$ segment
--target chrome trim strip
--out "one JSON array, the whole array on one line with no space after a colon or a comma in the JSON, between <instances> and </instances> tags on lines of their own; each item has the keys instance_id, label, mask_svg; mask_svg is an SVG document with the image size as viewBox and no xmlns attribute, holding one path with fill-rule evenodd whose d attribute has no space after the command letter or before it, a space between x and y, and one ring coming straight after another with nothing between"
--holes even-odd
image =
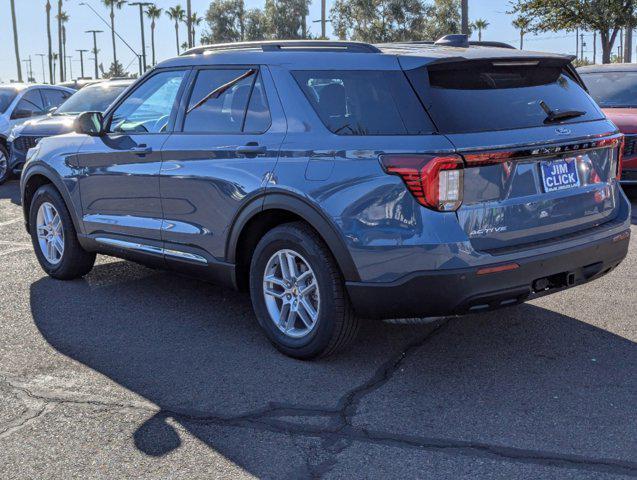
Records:
<instances>
[{"instance_id":1,"label":"chrome trim strip","mask_svg":"<svg viewBox=\"0 0 637 480\"><path fill-rule=\"evenodd\" d=\"M102 244L136 251L158 255L166 255L177 259L191 261L207 265L208 261L205 257L195 254L171 249L167 249L150 245L135 242L131 242L122 240L103 237L99 237L94 240Z\"/></svg>"},{"instance_id":2,"label":"chrome trim strip","mask_svg":"<svg viewBox=\"0 0 637 480\"><path fill-rule=\"evenodd\" d=\"M171 249L164 249L164 254L170 256L180 259L189 260L204 264L208 264L207 259L202 256L195 254L187 252L179 251Z\"/></svg>"},{"instance_id":3,"label":"chrome trim strip","mask_svg":"<svg viewBox=\"0 0 637 480\"><path fill-rule=\"evenodd\" d=\"M107 245L131 250L140 251L145 253L149 253L163 255L163 248L134 242L130 242L116 239L101 237L94 239L99 243Z\"/></svg>"}]
</instances>

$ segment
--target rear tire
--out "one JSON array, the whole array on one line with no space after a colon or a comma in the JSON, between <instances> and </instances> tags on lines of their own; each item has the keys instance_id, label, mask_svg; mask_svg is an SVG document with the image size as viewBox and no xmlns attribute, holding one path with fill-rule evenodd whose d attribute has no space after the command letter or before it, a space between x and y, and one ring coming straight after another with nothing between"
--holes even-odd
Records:
<instances>
[{"instance_id":1,"label":"rear tire","mask_svg":"<svg viewBox=\"0 0 637 480\"><path fill-rule=\"evenodd\" d=\"M62 280L69 280L84 276L92 269L96 258L96 254L83 249L77 239L77 233L66 205L59 192L51 185L44 185L37 190L31 202L29 213L29 228L36 256L41 266L48 275L54 278Z\"/></svg>"},{"instance_id":2,"label":"rear tire","mask_svg":"<svg viewBox=\"0 0 637 480\"><path fill-rule=\"evenodd\" d=\"M0 144L0 185L4 184L11 176L12 174L9 167L9 155L7 150L4 145Z\"/></svg>"},{"instance_id":3,"label":"rear tire","mask_svg":"<svg viewBox=\"0 0 637 480\"><path fill-rule=\"evenodd\" d=\"M274 228L261 239L254 252L250 268L250 292L257 320L267 336L277 349L288 356L300 359L308 359L331 355L342 349L354 340L359 328L359 320L355 315L348 299L341 273L330 251L315 231L303 222L295 222Z\"/></svg>"}]
</instances>

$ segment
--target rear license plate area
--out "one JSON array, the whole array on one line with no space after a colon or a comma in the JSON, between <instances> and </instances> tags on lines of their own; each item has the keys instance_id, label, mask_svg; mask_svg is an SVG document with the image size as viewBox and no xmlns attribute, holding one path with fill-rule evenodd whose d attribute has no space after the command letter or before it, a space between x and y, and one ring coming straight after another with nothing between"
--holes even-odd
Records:
<instances>
[{"instance_id":1,"label":"rear license plate area","mask_svg":"<svg viewBox=\"0 0 637 480\"><path fill-rule=\"evenodd\" d=\"M576 157L567 158L541 161L540 166L542 179L545 192L550 192L573 188L580 186L580 181L578 173L577 162Z\"/></svg>"}]
</instances>

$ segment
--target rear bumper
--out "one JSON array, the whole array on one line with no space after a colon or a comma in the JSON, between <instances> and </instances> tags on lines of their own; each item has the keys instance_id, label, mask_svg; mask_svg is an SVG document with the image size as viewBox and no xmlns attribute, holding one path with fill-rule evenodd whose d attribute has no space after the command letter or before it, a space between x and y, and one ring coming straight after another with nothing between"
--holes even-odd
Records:
<instances>
[{"instance_id":1,"label":"rear bumper","mask_svg":"<svg viewBox=\"0 0 637 480\"><path fill-rule=\"evenodd\" d=\"M461 314L489 310L518 303L582 284L605 275L618 265L627 255L630 236L630 228L621 233L574 248L564 249L553 253L529 257L515 261L520 268L503 272L478 275L479 268L474 268L421 272L416 272L393 283L377 283L347 282L347 289L355 311L361 316L368 318L393 318L439 316Z\"/></svg>"}]
</instances>

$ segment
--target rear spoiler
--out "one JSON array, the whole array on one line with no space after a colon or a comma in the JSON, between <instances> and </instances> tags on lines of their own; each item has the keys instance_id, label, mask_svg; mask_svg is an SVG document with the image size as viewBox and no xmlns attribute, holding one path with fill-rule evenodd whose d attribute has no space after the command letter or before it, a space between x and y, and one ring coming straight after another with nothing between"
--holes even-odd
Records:
<instances>
[{"instance_id":1,"label":"rear spoiler","mask_svg":"<svg viewBox=\"0 0 637 480\"><path fill-rule=\"evenodd\" d=\"M544 56L540 55L527 55L480 57L467 57L461 56L438 58L431 59L427 62L418 62L418 64L413 60L418 57L402 56L398 57L402 70L411 70L417 68L454 63L489 62L533 62L533 61L553 63L555 65L561 65L567 75L588 93L588 89L572 62L576 57L568 55L549 55Z\"/></svg>"}]
</instances>

